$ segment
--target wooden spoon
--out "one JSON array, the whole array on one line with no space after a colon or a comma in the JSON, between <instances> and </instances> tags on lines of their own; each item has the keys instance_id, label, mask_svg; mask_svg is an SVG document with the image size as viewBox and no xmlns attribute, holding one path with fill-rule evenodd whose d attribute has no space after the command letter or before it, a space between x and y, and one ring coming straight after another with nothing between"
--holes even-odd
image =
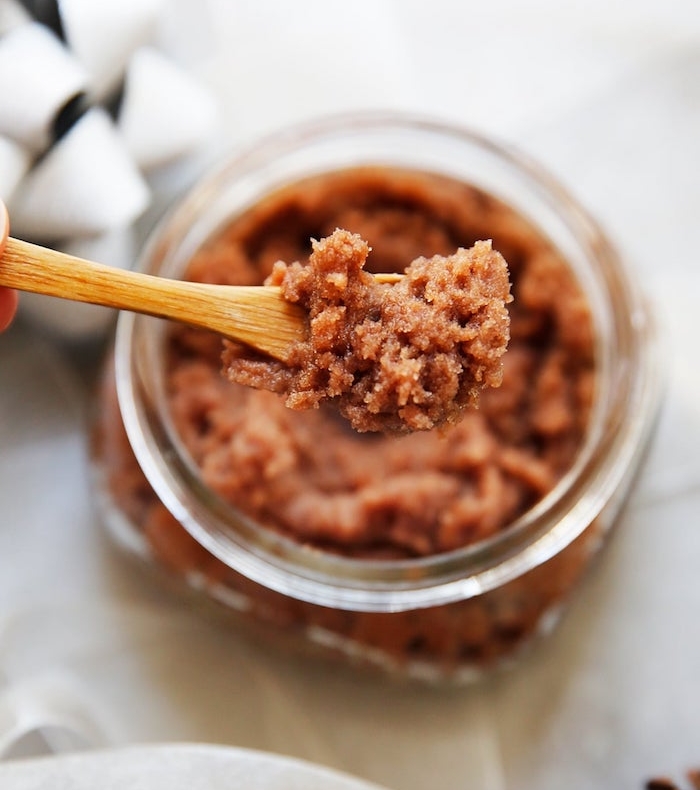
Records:
<instances>
[{"instance_id":1,"label":"wooden spoon","mask_svg":"<svg viewBox=\"0 0 700 790\"><path fill-rule=\"evenodd\" d=\"M307 332L306 313L302 308L285 300L278 286L227 286L175 280L102 265L9 237L0 262L0 285L36 293L116 308L173 320L214 331L226 337L245 344L281 361L287 361L293 343L305 339ZM401 275L375 275L381 282L395 282Z\"/></svg>"}]
</instances>

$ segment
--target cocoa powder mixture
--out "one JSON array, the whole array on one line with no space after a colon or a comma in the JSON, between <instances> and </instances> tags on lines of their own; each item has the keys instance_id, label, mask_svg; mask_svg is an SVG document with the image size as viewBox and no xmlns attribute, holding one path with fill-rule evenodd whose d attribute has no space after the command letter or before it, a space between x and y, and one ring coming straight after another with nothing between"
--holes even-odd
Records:
<instances>
[{"instance_id":1,"label":"cocoa powder mixture","mask_svg":"<svg viewBox=\"0 0 700 790\"><path fill-rule=\"evenodd\" d=\"M357 431L402 432L431 429L446 423L456 423L466 407L475 407L480 389L500 385L502 377L501 359L508 342L509 316L505 305L510 299L507 265L488 241L479 241L469 251L461 248L451 256L421 257L410 263L398 283L380 283L364 269L371 248L360 236L337 228L329 237L314 241L308 262L276 263L265 284L280 286L284 299L304 307L308 315L308 339L294 344L290 358L283 363L253 352L244 346L228 342L224 362L229 380L283 394L287 408L310 409L325 401L341 412Z\"/></svg>"},{"instance_id":2,"label":"cocoa powder mixture","mask_svg":"<svg viewBox=\"0 0 700 790\"><path fill-rule=\"evenodd\" d=\"M314 177L277 192L233 221L195 255L186 275L193 280L234 284L259 284L272 274L276 261L306 261L312 252L310 240L329 237L338 226L365 239L371 248L366 269L377 272L402 272L407 263L421 257L446 256L488 237L508 262L514 297L510 310L510 344L503 359L502 386L481 392L478 408L467 409L459 422L444 429L393 436L355 432L331 409L289 410L280 395L229 382L221 374L221 342L218 337L182 326L174 330L169 343L168 386L173 422L207 485L237 508L268 527L306 544L353 557L411 557L449 551L501 531L545 495L573 462L586 428L595 383L593 330L587 303L570 269L556 250L521 216L490 195L442 176L380 168L365 168ZM241 365L235 375L244 381L249 369ZM229 350L225 359L230 366L236 355Z\"/></svg>"}]
</instances>

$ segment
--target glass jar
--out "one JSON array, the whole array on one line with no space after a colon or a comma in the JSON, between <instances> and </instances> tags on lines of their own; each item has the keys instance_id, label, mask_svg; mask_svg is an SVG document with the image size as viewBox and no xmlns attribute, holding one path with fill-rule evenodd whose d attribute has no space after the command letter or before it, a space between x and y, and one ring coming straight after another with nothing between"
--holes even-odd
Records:
<instances>
[{"instance_id":1,"label":"glass jar","mask_svg":"<svg viewBox=\"0 0 700 790\"><path fill-rule=\"evenodd\" d=\"M590 322L594 376L587 379L591 405L571 462L546 491L503 527L458 546L418 556L387 556L325 550L260 523L208 485L172 417L167 364L168 323L124 312L119 318L113 350L106 363L92 434L92 458L100 513L117 542L150 564L164 569L206 600L219 602L238 622L287 645L413 678L462 682L514 660L535 637L550 631L602 545L628 493L653 427L658 400L656 359L650 315L635 283L602 231L560 185L526 157L473 132L414 117L373 114L330 119L275 135L238 154L194 188L156 228L140 259L140 270L163 276L182 277L196 252L229 223L286 186L310 176L369 167L445 176L478 189L476 205L494 198L508 206L523 238L540 237L563 259L581 290ZM516 474L537 477L536 462Z\"/></svg>"}]
</instances>

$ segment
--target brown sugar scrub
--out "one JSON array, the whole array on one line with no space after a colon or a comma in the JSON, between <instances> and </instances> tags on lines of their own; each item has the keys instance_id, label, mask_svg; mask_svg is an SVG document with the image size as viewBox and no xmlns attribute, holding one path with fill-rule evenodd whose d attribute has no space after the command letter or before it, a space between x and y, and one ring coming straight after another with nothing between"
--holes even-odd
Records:
<instances>
[{"instance_id":1,"label":"brown sugar scrub","mask_svg":"<svg viewBox=\"0 0 700 790\"><path fill-rule=\"evenodd\" d=\"M373 250L366 268L382 272L403 271L407 260L450 254L489 236L508 260L514 298L510 309L510 343L503 360L501 387L482 390L478 409L467 409L460 421L440 431L423 431L400 436L353 432L328 409L290 411L280 395L227 381L221 374L221 341L218 336L184 326L174 327L169 337L166 381L170 419L205 484L231 505L261 525L311 547L351 557L410 558L451 551L496 535L541 499L571 466L586 429L595 381L593 330L587 304L568 265L551 245L519 215L498 200L470 186L440 176L401 170L367 168L329 174L297 183L269 197L234 220L195 253L186 272L189 279L228 284L259 284L274 272L277 260L303 260L311 254L310 239L327 237L342 226L366 239ZM164 519L149 508L139 521L147 535L151 518ZM503 300L505 283L499 283L499 300Z\"/></svg>"},{"instance_id":2,"label":"brown sugar scrub","mask_svg":"<svg viewBox=\"0 0 700 790\"><path fill-rule=\"evenodd\" d=\"M206 485L229 503L260 524L304 544L353 557L419 557L449 551L499 533L543 497L571 466L585 431L594 387L593 333L586 302L565 260L521 218L498 200L464 184L428 174L372 168L330 174L289 186L237 218L196 252L186 273L191 279L232 284L258 284L274 273L278 260L303 260L311 255L311 238L327 238L339 226L366 239L372 250L366 268L384 272L403 271L407 260L451 254L459 247L470 248L481 238L493 236L493 247L505 250L515 297L510 306L510 348L503 358L502 386L481 391L479 409L467 409L459 422L440 431L426 431L399 436L356 434L333 415L333 409L290 411L280 395L230 382L221 375L221 340L202 331L178 326L170 334L167 387L171 420Z\"/></svg>"},{"instance_id":3,"label":"brown sugar scrub","mask_svg":"<svg viewBox=\"0 0 700 790\"><path fill-rule=\"evenodd\" d=\"M117 545L142 559L149 573L165 572L195 595L198 604L215 601L234 624L268 640L275 651L306 651L423 680L466 681L515 660L524 646L551 629L603 545L627 494L651 432L657 399L654 333L637 285L594 220L532 162L468 130L384 115L340 120L274 136L231 158L190 192L159 225L142 254L139 267L150 274L226 284L261 285L279 262L308 261L312 239L326 239L339 227L359 236L371 247L364 269L371 273L402 272L411 260L451 255L488 238L508 263L513 298L501 386L480 391L478 408L468 408L456 424L398 435L355 431L334 407L291 411L279 394L230 382L221 373L221 337L128 313L119 316L112 360L107 359L91 432L93 486L99 513Z\"/></svg>"},{"instance_id":4,"label":"brown sugar scrub","mask_svg":"<svg viewBox=\"0 0 700 790\"><path fill-rule=\"evenodd\" d=\"M260 524L304 544L353 557L418 557L449 551L497 534L540 500L571 467L586 428L595 382L593 330L587 303L566 262L521 216L494 198L464 184L443 177L407 171L369 168L329 174L297 183L271 196L234 220L196 252L186 273L191 279L232 284L259 284L273 273L278 260L303 261L312 253L310 238L327 238L339 226L366 239L372 250L366 269L381 272L403 271L407 260L450 254L489 236L508 262L514 297L510 309L510 343L503 360L502 386L481 391L479 408L465 410L460 421L443 429L392 437L352 431L328 409L290 411L280 395L229 382L221 374L221 342L218 337L185 327L174 328L170 336L167 384L171 421L206 485L236 508Z\"/></svg>"},{"instance_id":5,"label":"brown sugar scrub","mask_svg":"<svg viewBox=\"0 0 700 790\"><path fill-rule=\"evenodd\" d=\"M223 358L226 373L230 381L283 394L286 406L295 409L317 408L320 402L328 402L349 420L354 430L396 433L430 429L459 420L465 408L476 405L480 389L502 384L502 357L508 343L510 287L506 262L488 241L479 241L469 250L461 248L449 256L421 257L410 263L400 279L392 283L379 282L363 269L370 253L369 245L358 235L337 228L328 238L310 241L313 248L306 264L277 262L265 284L279 286L285 299L303 307L309 315L308 340L296 343L285 363L260 355L252 355L247 347L229 342Z\"/></svg>"}]
</instances>

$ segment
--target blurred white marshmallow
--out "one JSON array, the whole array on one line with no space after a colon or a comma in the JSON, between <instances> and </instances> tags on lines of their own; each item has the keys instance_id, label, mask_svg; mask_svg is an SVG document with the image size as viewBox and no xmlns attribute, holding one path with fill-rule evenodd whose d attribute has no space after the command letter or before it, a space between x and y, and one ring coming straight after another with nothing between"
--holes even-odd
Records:
<instances>
[{"instance_id":1,"label":"blurred white marshmallow","mask_svg":"<svg viewBox=\"0 0 700 790\"><path fill-rule=\"evenodd\" d=\"M17 0L0 0L0 35L4 35L14 28L27 23L31 21L31 16Z\"/></svg>"},{"instance_id":2,"label":"blurred white marshmallow","mask_svg":"<svg viewBox=\"0 0 700 790\"><path fill-rule=\"evenodd\" d=\"M90 73L90 92L96 99L103 100L120 84L127 64L133 52L153 38L160 13L164 5L164 0L119 0L115 2L97 2L93 0L59 0L60 15L65 38L70 48Z\"/></svg>"},{"instance_id":3,"label":"blurred white marshmallow","mask_svg":"<svg viewBox=\"0 0 700 790\"><path fill-rule=\"evenodd\" d=\"M140 167L149 169L161 166L194 150L205 142L214 129L217 113L216 103L211 92L171 60L151 47L143 47L136 52L130 62L126 74L123 97L118 119L118 125L124 137L128 149Z\"/></svg>"},{"instance_id":4,"label":"blurred white marshmallow","mask_svg":"<svg viewBox=\"0 0 700 790\"><path fill-rule=\"evenodd\" d=\"M7 202L17 186L30 167L31 161L31 154L16 142L6 137L0 136L0 199Z\"/></svg>"},{"instance_id":5,"label":"blurred white marshmallow","mask_svg":"<svg viewBox=\"0 0 700 790\"><path fill-rule=\"evenodd\" d=\"M60 239L86 235L96 235L132 222L146 209L150 199L149 188L135 165L114 125L105 111L99 108L90 109L27 175L17 188L8 206L15 232L25 238L42 239Z\"/></svg>"},{"instance_id":6,"label":"blurred white marshmallow","mask_svg":"<svg viewBox=\"0 0 700 790\"><path fill-rule=\"evenodd\" d=\"M0 38L0 134L10 137L36 152L43 151L51 141L53 123L60 109L73 97L86 89L87 75L79 61L73 58L56 36L46 27L37 23L18 25Z\"/></svg>"},{"instance_id":7,"label":"blurred white marshmallow","mask_svg":"<svg viewBox=\"0 0 700 790\"><path fill-rule=\"evenodd\" d=\"M22 293L20 300L20 313L38 327L57 337L73 342L98 339L110 329L116 316L116 311L109 308L29 293ZM69 254L114 267L131 268L136 254L136 243L133 229L128 227L117 229L101 236L73 239L59 246L60 250Z\"/></svg>"}]
</instances>

